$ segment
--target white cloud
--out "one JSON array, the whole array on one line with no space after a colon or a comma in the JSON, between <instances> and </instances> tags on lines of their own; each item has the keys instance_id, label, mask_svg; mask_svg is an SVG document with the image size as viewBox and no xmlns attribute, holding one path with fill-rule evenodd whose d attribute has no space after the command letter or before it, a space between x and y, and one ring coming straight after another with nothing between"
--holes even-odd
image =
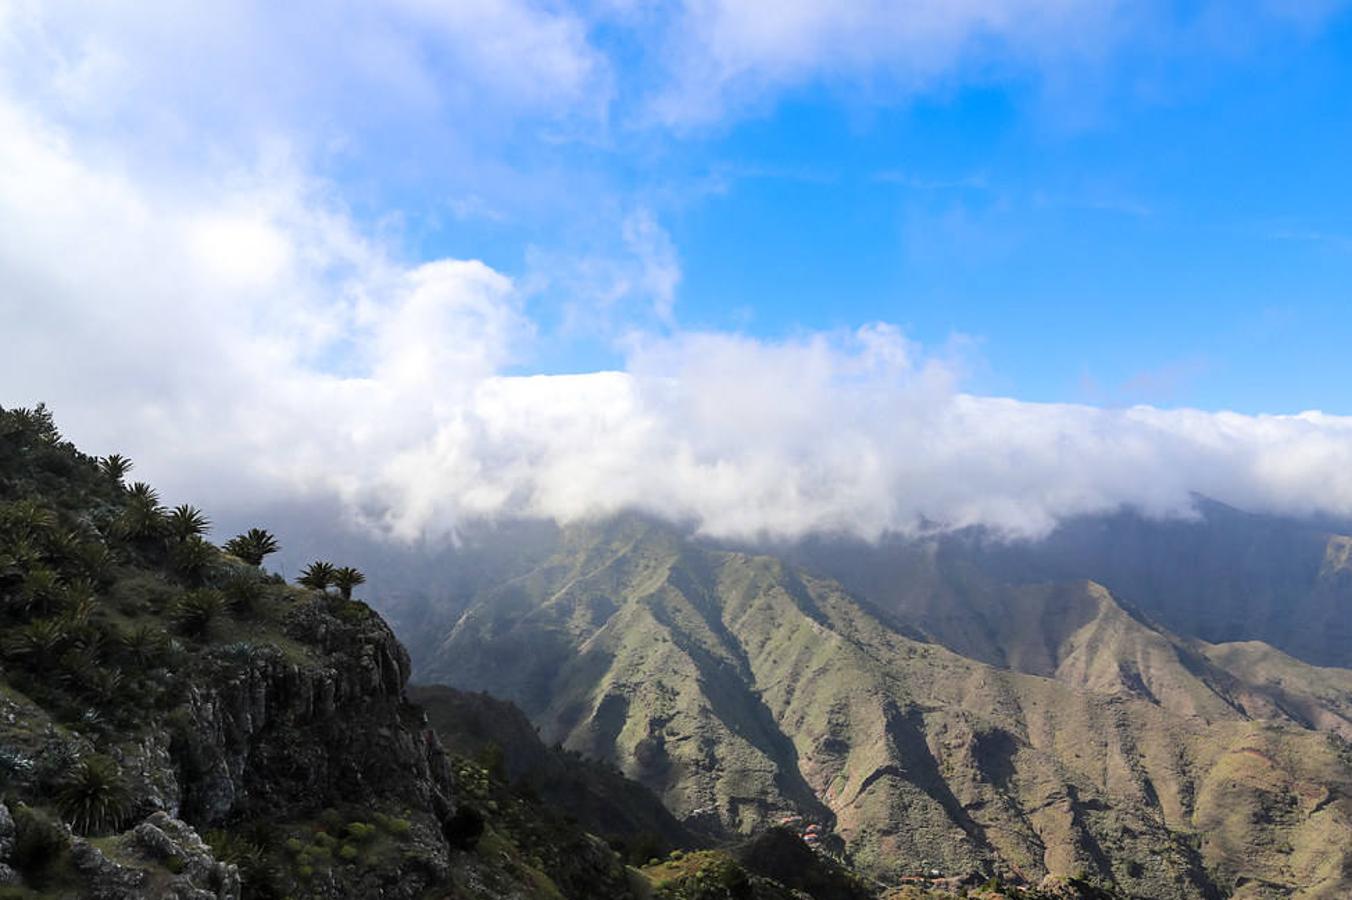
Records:
<instances>
[{"instance_id":1,"label":"white cloud","mask_svg":"<svg viewBox=\"0 0 1352 900\"><path fill-rule=\"evenodd\" d=\"M447 259L411 263L367 233L286 139L185 161L174 172L158 172L141 131L130 137L98 118L129 102L155 135L192 121L174 95L210 97L205 73L238 75L240 93L219 103L296 110L296 99L265 97L271 83L291 84L283 37L261 33L224 7L191 24L170 4L134 27L99 5L80 29L46 16L79 17L71 5L0 5L5 79L0 91L0 320L0 404L50 402L70 435L91 452L128 452L171 499L200 502L222 517L268 504L337 498L354 517L400 537L443 534L472 516L529 515L570 519L636 508L687 521L717 535L794 534L843 528L864 535L936 522L954 526L983 523L1012 534L1039 534L1061 517L1133 504L1158 515L1186 513L1193 490L1248 508L1352 515L1352 420L1322 415L1260 416L1023 403L962 393L959 366L912 343L891 325L774 341L675 329L676 249L651 212L630 212L616 240L625 253L581 273L613 298L638 298L667 326L667 337L635 337L624 371L536 378L505 375L534 340L520 285L482 263ZM505 94L525 104L584 93L598 69L573 18L523 4L483 0L476 14L407 2L399 16L438 16L436 42L468 41L491 69L507 55L530 50L522 83ZM739 32L746 10L711 6L725 51L771 73L792 72L857 37L863 60L889 51L866 17L888 15L879 4L857 13L792 6L769 47ZM1014 22L1009 7L916 5L936 21L883 21L887 39L957 48L967 31L942 16L963 14L980 29L1043 27ZM376 28L358 53L380 78L343 68L338 87L395 81L416 98L427 60L400 68L404 44ZM205 66L176 87L165 63L250 43L241 37L259 37L258 59ZM323 45L338 14L316 13L312 40ZM166 57L159 43L181 26L192 34ZM315 90L313 71L286 90Z\"/></svg>"}]
</instances>

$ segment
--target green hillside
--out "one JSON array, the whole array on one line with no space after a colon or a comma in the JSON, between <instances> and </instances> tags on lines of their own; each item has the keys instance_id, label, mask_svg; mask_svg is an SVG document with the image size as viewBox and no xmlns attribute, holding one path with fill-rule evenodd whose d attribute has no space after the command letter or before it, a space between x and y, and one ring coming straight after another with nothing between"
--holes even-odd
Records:
<instances>
[{"instance_id":1,"label":"green hillside","mask_svg":"<svg viewBox=\"0 0 1352 900\"><path fill-rule=\"evenodd\" d=\"M983 636L1000 667L965 657L870 609L831 580L809 575L773 558L695 545L664 525L630 518L565 530L555 555L524 576L480 593L445 633L413 646L419 678L502 694L520 704L552 742L609 760L654 790L686 822L749 835L793 813L821 821L845 855L871 876L898 885L922 876L992 875L1031 883L1083 875L1137 897L1338 896L1352 889L1345 870L1352 862L1352 757L1345 739L1346 672L1312 668L1281 655L1180 639L1154 626L1093 583L1017 586L989 599L1012 604Z\"/></svg>"}]
</instances>

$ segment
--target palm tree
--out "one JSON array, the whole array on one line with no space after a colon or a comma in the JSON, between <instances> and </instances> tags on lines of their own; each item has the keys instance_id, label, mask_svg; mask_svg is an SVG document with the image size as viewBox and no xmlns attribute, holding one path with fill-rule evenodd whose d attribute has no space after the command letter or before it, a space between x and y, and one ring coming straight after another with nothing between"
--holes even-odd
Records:
<instances>
[{"instance_id":1,"label":"palm tree","mask_svg":"<svg viewBox=\"0 0 1352 900\"><path fill-rule=\"evenodd\" d=\"M99 469L107 477L120 485L124 476L134 467L130 459L120 454L113 453L98 460Z\"/></svg>"},{"instance_id":2,"label":"palm tree","mask_svg":"<svg viewBox=\"0 0 1352 900\"><path fill-rule=\"evenodd\" d=\"M21 602L26 611L39 616L49 616L59 606L64 598L64 590L59 575L51 569L44 566L35 566L27 572L23 579L20 589Z\"/></svg>"},{"instance_id":3,"label":"palm tree","mask_svg":"<svg viewBox=\"0 0 1352 900\"><path fill-rule=\"evenodd\" d=\"M103 543L96 541L88 541L81 544L76 553L76 560L83 575L95 583L106 586L112 582L116 557Z\"/></svg>"},{"instance_id":4,"label":"palm tree","mask_svg":"<svg viewBox=\"0 0 1352 900\"><path fill-rule=\"evenodd\" d=\"M365 583L366 579L363 573L351 566L345 566L335 570L333 576L333 583L338 589L343 600L350 600L353 588Z\"/></svg>"},{"instance_id":5,"label":"palm tree","mask_svg":"<svg viewBox=\"0 0 1352 900\"><path fill-rule=\"evenodd\" d=\"M217 553L212 545L199 536L191 535L173 546L171 553L171 564L190 584L198 585L204 582Z\"/></svg>"},{"instance_id":6,"label":"palm tree","mask_svg":"<svg viewBox=\"0 0 1352 900\"><path fill-rule=\"evenodd\" d=\"M209 636L213 623L226 609L226 600L220 592L208 589L190 591L181 597L174 607L173 618L178 627L188 636L201 640Z\"/></svg>"},{"instance_id":7,"label":"palm tree","mask_svg":"<svg viewBox=\"0 0 1352 900\"><path fill-rule=\"evenodd\" d=\"M115 829L130 812L132 807L132 796L118 765L111 757L95 754L82 758L66 776L57 792L57 805L62 815L78 833L91 834Z\"/></svg>"},{"instance_id":8,"label":"palm tree","mask_svg":"<svg viewBox=\"0 0 1352 900\"><path fill-rule=\"evenodd\" d=\"M64 615L65 619L74 626L83 626L87 624L99 605L94 583L86 579L79 579L68 586L65 592Z\"/></svg>"},{"instance_id":9,"label":"palm tree","mask_svg":"<svg viewBox=\"0 0 1352 900\"><path fill-rule=\"evenodd\" d=\"M120 531L131 539L147 539L159 535L165 527L163 510L159 503L158 493L148 485L142 482L135 482L128 490L127 504L119 521Z\"/></svg>"},{"instance_id":10,"label":"palm tree","mask_svg":"<svg viewBox=\"0 0 1352 900\"><path fill-rule=\"evenodd\" d=\"M25 499L6 504L0 512L0 519L6 531L18 537L41 537L56 528L58 521L56 512L31 499Z\"/></svg>"},{"instance_id":11,"label":"palm tree","mask_svg":"<svg viewBox=\"0 0 1352 900\"><path fill-rule=\"evenodd\" d=\"M297 583L310 588L326 592L333 583L336 575L336 569L331 563L323 561L317 561L312 563L303 570Z\"/></svg>"},{"instance_id":12,"label":"palm tree","mask_svg":"<svg viewBox=\"0 0 1352 900\"><path fill-rule=\"evenodd\" d=\"M157 507L159 506L159 496L157 491L145 482L135 482L128 489L129 499L133 501L141 501Z\"/></svg>"},{"instance_id":13,"label":"palm tree","mask_svg":"<svg viewBox=\"0 0 1352 900\"><path fill-rule=\"evenodd\" d=\"M16 630L4 640L3 651L6 658L27 664L31 669L48 670L56 661L61 652L71 640L71 631L67 623L54 619L38 620Z\"/></svg>"},{"instance_id":14,"label":"palm tree","mask_svg":"<svg viewBox=\"0 0 1352 900\"><path fill-rule=\"evenodd\" d=\"M263 558L278 551L280 547L275 537L267 531L259 528L252 528L245 533L230 539L224 546L225 550L250 565L261 566Z\"/></svg>"},{"instance_id":15,"label":"palm tree","mask_svg":"<svg viewBox=\"0 0 1352 900\"><path fill-rule=\"evenodd\" d=\"M166 518L168 530L171 538L181 541L205 534L210 528L211 522L200 509L187 504L182 504L170 511Z\"/></svg>"},{"instance_id":16,"label":"palm tree","mask_svg":"<svg viewBox=\"0 0 1352 900\"><path fill-rule=\"evenodd\" d=\"M122 635L120 639L123 651L133 664L141 668L150 668L162 658L169 648L169 638L158 626L143 624L131 631Z\"/></svg>"}]
</instances>

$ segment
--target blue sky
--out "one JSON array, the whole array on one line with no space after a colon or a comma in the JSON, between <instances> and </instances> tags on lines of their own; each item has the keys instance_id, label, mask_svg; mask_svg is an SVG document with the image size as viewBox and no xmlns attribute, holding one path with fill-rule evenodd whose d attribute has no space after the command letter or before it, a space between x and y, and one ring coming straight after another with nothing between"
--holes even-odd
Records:
<instances>
[{"instance_id":1,"label":"blue sky","mask_svg":"<svg viewBox=\"0 0 1352 900\"><path fill-rule=\"evenodd\" d=\"M440 132L456 122L420 123L359 146L328 171L369 222L398 214L408 255L475 257L520 278L536 261L624 254L618 221L640 210L668 235L679 274L671 320L686 329L732 329L772 337L887 320L931 347L966 336L970 389L1029 399L1290 412L1310 408L1352 413L1344 386L1352 375L1352 357L1343 350L1352 328L1352 177L1352 20L1338 7L1315 10L1302 23L1267 19L1240 3L1231 15L1193 3L1160 8L1150 28L1114 37L1086 57L1040 64L966 57L916 86L888 76L885 62L840 74L827 62L805 62L791 78L693 123L653 124L642 116L654 39L642 31L591 24L588 39L614 69L604 120L534 117L491 123L465 147ZM637 290L603 327L556 327L584 285L555 278L531 302L545 334L516 365L518 371L584 371L621 364L624 350L615 333L634 323L657 328ZM482 183L461 177L436 155L447 144L459 146Z\"/></svg>"},{"instance_id":2,"label":"blue sky","mask_svg":"<svg viewBox=\"0 0 1352 900\"><path fill-rule=\"evenodd\" d=\"M406 539L446 533L466 518L523 514L566 520L638 507L723 535L794 535L826 527L872 536L935 522L1037 536L1066 516L1129 505L1157 515L1187 515L1195 491L1246 508L1352 516L1352 357L1344 350L1352 333L1352 9L1342 0L446 0L239 2L0 0L0 310L10 343L0 358L0 404L51 403L70 436L96 452L128 452L168 496L214 505L222 517L266 503L336 504L351 520Z\"/></svg>"}]
</instances>

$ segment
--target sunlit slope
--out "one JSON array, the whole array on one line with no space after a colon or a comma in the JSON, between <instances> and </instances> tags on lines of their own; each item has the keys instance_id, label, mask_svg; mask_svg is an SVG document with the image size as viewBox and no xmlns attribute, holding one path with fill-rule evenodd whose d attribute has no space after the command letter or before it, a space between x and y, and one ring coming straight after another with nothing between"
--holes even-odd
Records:
<instances>
[{"instance_id":1,"label":"sunlit slope","mask_svg":"<svg viewBox=\"0 0 1352 900\"><path fill-rule=\"evenodd\" d=\"M555 555L532 573L481 595L446 636L417 649L420 678L501 693L522 704L551 740L615 760L627 774L653 787L678 816L749 832L794 809L828 818L862 865L887 878L927 869L1097 875L1140 897L1193 897L1234 890L1341 890L1352 834L1348 824L1349 771L1339 725L1346 700L1340 674L1254 651L1179 640L1118 605L1108 590L1089 582L1026 585L1005 590L1008 618L985 639L1005 657L1000 668L910 636L828 579L807 576L775 558L696 547L660 525L625 519L566 532ZM1255 774L1260 755L1272 768Z\"/></svg>"}]
</instances>

